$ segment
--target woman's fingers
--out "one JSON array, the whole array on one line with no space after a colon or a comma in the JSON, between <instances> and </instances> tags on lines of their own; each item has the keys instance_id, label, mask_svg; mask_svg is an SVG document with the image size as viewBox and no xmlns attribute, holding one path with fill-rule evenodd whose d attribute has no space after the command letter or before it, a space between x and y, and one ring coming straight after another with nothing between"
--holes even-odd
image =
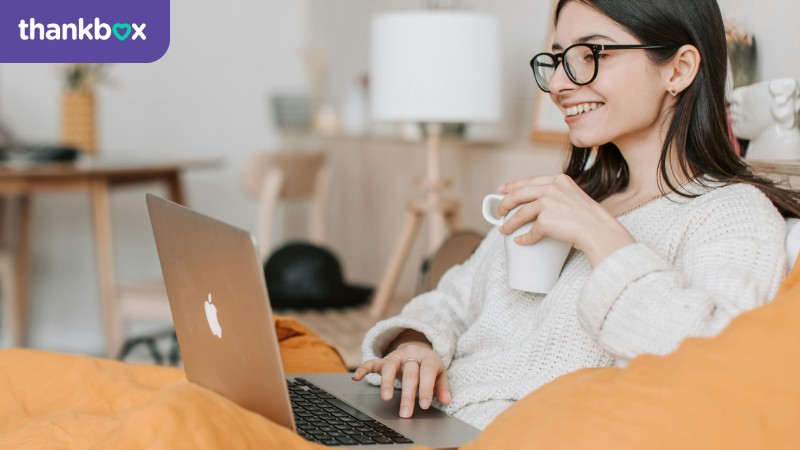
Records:
<instances>
[{"instance_id":1,"label":"woman's fingers","mask_svg":"<svg viewBox=\"0 0 800 450\"><path fill-rule=\"evenodd\" d=\"M434 393L434 389L436 382L438 373L441 368L441 366L436 359L430 358L423 359L419 369L419 395L419 404L422 409L428 409L431 405Z\"/></svg>"},{"instance_id":2,"label":"woman's fingers","mask_svg":"<svg viewBox=\"0 0 800 450\"><path fill-rule=\"evenodd\" d=\"M506 194L522 187L533 185L547 185L555 183L562 177L567 176L563 174L558 174L556 175L550 175L530 177L512 181L502 185L497 189L501 193Z\"/></svg>"},{"instance_id":3,"label":"woman's fingers","mask_svg":"<svg viewBox=\"0 0 800 450\"><path fill-rule=\"evenodd\" d=\"M542 205L541 202L532 202L518 209L514 214L507 218L504 224L501 226L499 231L503 234L507 235L514 232L523 225L536 221L542 209Z\"/></svg>"},{"instance_id":4,"label":"woman's fingers","mask_svg":"<svg viewBox=\"0 0 800 450\"><path fill-rule=\"evenodd\" d=\"M427 409L431 406L434 396L443 404L450 404L451 396L448 379L440 357L435 353L405 357L394 352L381 359L374 359L366 362L357 368L353 374L352 379L360 382L368 373L379 373L381 377L381 398L386 401L393 398L395 380L401 377L402 387L399 415L404 418L412 417L418 395L420 407Z\"/></svg>"},{"instance_id":5,"label":"woman's fingers","mask_svg":"<svg viewBox=\"0 0 800 450\"><path fill-rule=\"evenodd\" d=\"M393 396L394 386L394 382L401 367L401 361L400 357L392 356L396 354L391 354L382 359L383 363L381 373L381 398L384 400L390 400Z\"/></svg>"},{"instance_id":6,"label":"woman's fingers","mask_svg":"<svg viewBox=\"0 0 800 450\"><path fill-rule=\"evenodd\" d=\"M533 202L546 195L548 187L546 186L526 186L507 194L499 203L497 209L497 214L500 216L504 216L510 211L520 204Z\"/></svg>"},{"instance_id":7,"label":"woman's fingers","mask_svg":"<svg viewBox=\"0 0 800 450\"><path fill-rule=\"evenodd\" d=\"M443 368L436 378L436 382L435 386L436 396L440 403L445 404L449 404L452 399L450 390L449 386L449 382L446 371Z\"/></svg>"},{"instance_id":8,"label":"woman's fingers","mask_svg":"<svg viewBox=\"0 0 800 450\"><path fill-rule=\"evenodd\" d=\"M365 376L370 373L378 373L381 369L382 359L374 359L365 362L354 371L352 378L355 381L360 381Z\"/></svg>"},{"instance_id":9,"label":"woman's fingers","mask_svg":"<svg viewBox=\"0 0 800 450\"><path fill-rule=\"evenodd\" d=\"M402 391L399 415L404 418L408 418L412 416L415 404L420 374L420 363L413 359L407 359L402 368Z\"/></svg>"}]
</instances>

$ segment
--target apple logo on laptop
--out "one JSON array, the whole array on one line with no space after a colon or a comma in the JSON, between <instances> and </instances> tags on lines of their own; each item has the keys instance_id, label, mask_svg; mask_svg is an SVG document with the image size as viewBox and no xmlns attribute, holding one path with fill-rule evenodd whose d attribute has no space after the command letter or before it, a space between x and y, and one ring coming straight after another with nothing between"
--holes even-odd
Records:
<instances>
[{"instance_id":1,"label":"apple logo on laptop","mask_svg":"<svg viewBox=\"0 0 800 450\"><path fill-rule=\"evenodd\" d=\"M216 306L212 302L212 297L209 292L208 298L205 303L205 311L207 320L211 330L214 335L220 338L222 337L222 329L217 317L217 310Z\"/></svg>"}]
</instances>

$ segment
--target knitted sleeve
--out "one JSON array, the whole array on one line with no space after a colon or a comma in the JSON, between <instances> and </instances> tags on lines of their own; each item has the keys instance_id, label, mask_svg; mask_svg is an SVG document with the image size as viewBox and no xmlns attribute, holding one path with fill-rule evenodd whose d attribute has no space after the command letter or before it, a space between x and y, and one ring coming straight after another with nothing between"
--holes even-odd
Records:
<instances>
[{"instance_id":1,"label":"knitted sleeve","mask_svg":"<svg viewBox=\"0 0 800 450\"><path fill-rule=\"evenodd\" d=\"M617 250L595 267L581 293L577 308L578 317L585 330L622 365L642 353L667 354L676 349L683 339L692 336L712 336L721 331L736 315L766 303L777 291L785 273L785 222L770 201L753 186L737 185L714 191L698 199L682 242L675 242L675 254L668 258L641 242Z\"/></svg>"},{"instance_id":2,"label":"knitted sleeve","mask_svg":"<svg viewBox=\"0 0 800 450\"><path fill-rule=\"evenodd\" d=\"M471 257L462 264L450 268L442 277L436 289L416 297L405 306L399 315L379 322L368 331L362 345L362 361L382 357L386 347L405 329L412 329L423 333L442 357L445 367L448 367L453 357L457 340L474 321L479 313L481 297L473 293L473 287L477 282L476 274L493 246L502 245L502 236L495 227L484 239Z\"/></svg>"}]
</instances>

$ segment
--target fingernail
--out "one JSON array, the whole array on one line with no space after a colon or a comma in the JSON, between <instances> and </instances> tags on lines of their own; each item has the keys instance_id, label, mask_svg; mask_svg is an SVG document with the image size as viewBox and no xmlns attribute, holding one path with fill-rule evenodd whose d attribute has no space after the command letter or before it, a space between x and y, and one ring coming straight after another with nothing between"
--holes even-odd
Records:
<instances>
[{"instance_id":1,"label":"fingernail","mask_svg":"<svg viewBox=\"0 0 800 450\"><path fill-rule=\"evenodd\" d=\"M428 408L430 404L429 400L425 399L420 399L419 403L421 408L424 409L428 409Z\"/></svg>"},{"instance_id":2,"label":"fingernail","mask_svg":"<svg viewBox=\"0 0 800 450\"><path fill-rule=\"evenodd\" d=\"M514 238L514 241L519 244L520 243L524 242L523 241L521 236L517 236L519 237Z\"/></svg>"},{"instance_id":3,"label":"fingernail","mask_svg":"<svg viewBox=\"0 0 800 450\"><path fill-rule=\"evenodd\" d=\"M382 399L387 400L390 398L391 391L389 390L391 389L384 389L383 391L382 389L381 395Z\"/></svg>"},{"instance_id":4,"label":"fingernail","mask_svg":"<svg viewBox=\"0 0 800 450\"><path fill-rule=\"evenodd\" d=\"M400 416L406 418L410 417L410 408L407 406L402 406L400 412Z\"/></svg>"}]
</instances>

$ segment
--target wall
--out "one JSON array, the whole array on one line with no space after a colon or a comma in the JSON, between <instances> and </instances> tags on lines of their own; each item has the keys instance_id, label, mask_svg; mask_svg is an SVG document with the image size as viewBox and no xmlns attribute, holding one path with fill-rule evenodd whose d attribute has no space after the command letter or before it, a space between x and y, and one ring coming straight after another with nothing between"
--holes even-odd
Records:
<instances>
[{"instance_id":1,"label":"wall","mask_svg":"<svg viewBox=\"0 0 800 450\"><path fill-rule=\"evenodd\" d=\"M307 75L298 51L307 44L329 50L328 101L337 108L348 85L367 70L368 29L370 17L378 11L419 8L423 1L393 0L328 0L276 1L234 0L224 3L207 0L172 0L172 43L166 56L155 64L114 66L111 72L120 86L101 90L99 98L101 112L100 143L105 153L157 153L217 156L227 161L224 167L190 174L187 178L188 197L195 208L248 229L253 221L253 204L241 196L237 178L239 166L246 153L280 144L266 104L270 92L305 90ZM32 344L36 347L101 354L102 336L87 197L72 193L42 195L36 199L33 248L32 313ZM500 138L514 142L507 150L472 151L466 159L450 155L462 165L457 174L471 183L453 190L464 204L467 224L482 225L473 204L479 193L496 185L497 178L515 177L523 171L545 170L535 164L542 149L526 144L530 107L536 90L528 64L529 57L543 48L551 6L549 0L475 0L463 2L470 8L499 15L502 25L505 119L500 125L470 128L471 137ZM0 70L0 115L22 139L50 143L58 138L59 84L53 65L1 65ZM800 59L790 56L800 54L800 33L795 23L800 14L799 2L720 0L721 7L757 35L761 80L791 75L800 79ZM112 197L118 278L127 282L160 278L160 274L140 189L117 192ZM395 167L390 161L406 163L404 171L386 171L400 189L422 172L420 152L392 157L381 167ZM346 261L356 281L375 283L383 265ZM412 288L416 261L403 277L402 290ZM384 259L397 232L387 229L388 240L378 247ZM397 191L396 222L402 219L402 200L409 192Z\"/></svg>"},{"instance_id":2,"label":"wall","mask_svg":"<svg viewBox=\"0 0 800 450\"><path fill-rule=\"evenodd\" d=\"M496 15L501 21L503 52L503 80L504 119L500 125L472 127L471 135L484 138L523 139L528 135L531 102L538 93L528 63L532 56L542 50L549 29L552 5L550 0L466 0L460 3L466 8ZM314 45L328 50L332 61L328 85L330 102L337 106L347 87L368 70L369 28L370 18L378 12L422 8L424 1L388 0L378 2L367 0L310 0L310 42ZM788 76L800 78L800 59L792 56L800 53L800 30L796 23L800 13L800 2L781 2L774 0L755 2L751 0L719 0L724 16L731 15L756 36L758 48L758 79L769 79Z\"/></svg>"},{"instance_id":3,"label":"wall","mask_svg":"<svg viewBox=\"0 0 800 450\"><path fill-rule=\"evenodd\" d=\"M775 0L766 0L759 2L747 0L718 0L724 15L733 17L746 29L752 32L755 37L758 50L758 61L757 80L767 80L784 77L792 77L800 79L800 60L796 57L800 52L800 29L797 24L800 13L800 2L792 1L786 2Z\"/></svg>"},{"instance_id":4,"label":"wall","mask_svg":"<svg viewBox=\"0 0 800 450\"><path fill-rule=\"evenodd\" d=\"M526 138L535 85L528 62L531 57L540 50L546 37L545 26L550 7L547 1L492 0L476 0L462 3L468 9L492 13L498 16L501 22L501 41L502 42L504 119L499 125L472 126L469 134L475 138L521 140ZM424 2L392 0L378 2L367 0L310 0L310 43L328 50L332 61L329 82L329 100L337 106L346 88L368 70L369 27L370 19L377 12L410 9L419 9Z\"/></svg>"},{"instance_id":5,"label":"wall","mask_svg":"<svg viewBox=\"0 0 800 450\"><path fill-rule=\"evenodd\" d=\"M243 197L237 180L241 162L247 153L276 146L280 141L267 106L268 94L278 91L303 91L307 85L305 68L299 54L308 33L306 1L234 0L223 2L207 0L171 0L171 43L168 53L157 63L114 65L110 71L118 86L102 88L99 93L99 142L104 154L133 155L199 155L222 158L224 166L188 174L185 182L190 203L198 209L248 229L254 221L254 204ZM74 192L38 195L34 203L33 272L31 296L31 343L33 347L102 354L103 344L88 197ZM56 68L50 64L0 65L0 115L19 138L31 142L55 142L59 135L59 80ZM118 279L124 282L161 279L141 189L127 189L111 194Z\"/></svg>"}]
</instances>

